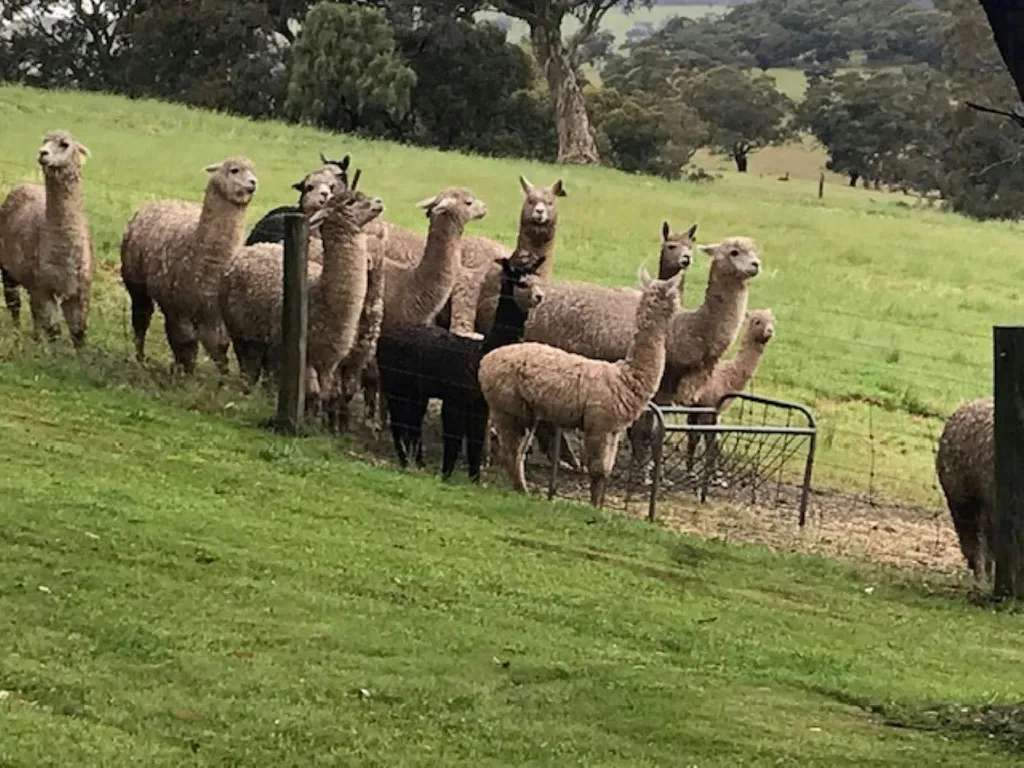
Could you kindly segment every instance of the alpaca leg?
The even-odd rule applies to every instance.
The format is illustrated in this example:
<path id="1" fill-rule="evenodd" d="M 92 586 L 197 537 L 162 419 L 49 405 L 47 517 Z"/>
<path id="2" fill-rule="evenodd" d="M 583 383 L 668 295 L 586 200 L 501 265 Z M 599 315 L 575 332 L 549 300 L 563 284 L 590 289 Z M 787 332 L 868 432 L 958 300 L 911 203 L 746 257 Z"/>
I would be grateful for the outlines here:
<path id="1" fill-rule="evenodd" d="M 165 315 L 165 332 L 174 360 L 175 367 L 185 374 L 191 374 L 194 370 L 198 352 L 199 342 L 194 328 L 191 323 L 186 320 Z"/>
<path id="2" fill-rule="evenodd" d="M 466 442 L 468 473 L 470 480 L 475 483 L 479 483 L 485 442 L 488 436 L 488 415 L 486 405 L 475 404 L 466 415 Z"/>
<path id="3" fill-rule="evenodd" d="M 4 298 L 8 311 L 16 328 L 20 326 L 21 297 L 19 284 L 6 269 L 0 268 L 0 280 L 2 280 Z"/>
<path id="4" fill-rule="evenodd" d="M 547 422 L 538 422 L 535 428 L 535 438 L 548 459 L 549 463 L 553 461 L 554 453 L 554 426 Z M 574 470 L 579 470 L 582 465 L 580 460 L 567 438 L 567 431 L 563 430 L 561 434 L 560 457 L 566 464 Z"/>
<path id="5" fill-rule="evenodd" d="M 468 415 L 464 409 L 446 400 L 442 405 L 443 458 L 442 463 L 442 475 L 444 479 L 450 478 L 455 468 L 462 446 Z"/>
<path id="6" fill-rule="evenodd" d="M 405 436 L 405 431 L 398 413 L 395 413 L 396 404 L 393 400 L 389 400 L 388 407 L 390 414 L 390 429 L 392 434 L 393 442 L 400 466 L 404 469 L 408 466 L 408 459 L 405 448 L 406 441 Z"/>
<path id="7" fill-rule="evenodd" d="M 245 381 L 250 385 L 255 385 L 259 381 L 267 349 L 267 345 L 261 342 L 242 339 L 234 339 L 233 345 L 239 369 Z"/>
<path id="8" fill-rule="evenodd" d="M 85 342 L 89 304 L 89 295 L 80 296 L 70 297 L 62 302 L 61 307 L 75 349 L 81 349 Z"/>
<path id="9" fill-rule="evenodd" d="M 229 374 L 228 352 L 230 341 L 224 328 L 216 323 L 204 323 L 197 328 L 199 340 L 206 352 L 214 362 L 219 372 L 223 375 Z"/>
<path id="10" fill-rule="evenodd" d="M 586 434 L 585 439 L 585 448 L 588 459 L 588 466 L 591 483 L 590 501 L 593 506 L 598 507 L 603 506 L 607 480 L 613 466 L 621 433 L 616 432 L 608 434 Z"/>
<path id="11" fill-rule="evenodd" d="M 453 334 L 470 338 L 482 339 L 483 335 L 475 332 L 476 308 L 481 289 L 481 284 L 469 270 L 462 270 L 456 279 L 449 302 L 450 306 L 450 320 L 449 329 Z"/>
<path id="12" fill-rule="evenodd" d="M 131 305 L 131 317 L 135 341 L 136 357 L 139 362 L 144 361 L 144 350 L 146 337 L 154 311 L 154 303 L 143 285 L 131 282 L 125 282 L 125 287 L 129 294 Z"/>
<path id="13" fill-rule="evenodd" d="M 30 307 L 32 315 L 34 335 L 38 338 L 46 337 L 50 342 L 60 337 L 60 328 L 57 318 L 57 301 L 52 295 L 40 292 L 30 292 Z"/>
<path id="14" fill-rule="evenodd" d="M 950 499 L 949 504 L 951 515 L 958 538 L 961 551 L 964 556 L 970 570 L 980 579 L 983 575 L 983 556 L 981 542 L 982 531 L 980 524 L 981 505 L 973 499 Z"/>
<path id="15" fill-rule="evenodd" d="M 515 490 L 524 493 L 528 492 L 524 471 L 525 455 L 530 435 L 530 431 L 513 417 L 495 413 L 492 416 L 505 463 L 507 472 Z"/>
<path id="16" fill-rule="evenodd" d="M 422 435 L 424 422 L 429 402 L 429 398 L 421 398 L 420 400 L 412 402 L 409 407 L 409 417 L 407 428 L 412 448 L 415 452 L 417 467 L 424 470 L 425 464 Z"/>

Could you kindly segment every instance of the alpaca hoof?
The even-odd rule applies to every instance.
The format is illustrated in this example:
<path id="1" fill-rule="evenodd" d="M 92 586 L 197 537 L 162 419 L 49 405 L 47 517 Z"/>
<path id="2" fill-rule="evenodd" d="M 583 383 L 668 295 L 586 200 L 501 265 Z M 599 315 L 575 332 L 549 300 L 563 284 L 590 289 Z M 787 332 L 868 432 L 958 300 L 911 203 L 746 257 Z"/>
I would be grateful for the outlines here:
<path id="1" fill-rule="evenodd" d="M 484 340 L 484 335 L 480 333 L 471 331 L 463 331 L 461 332 L 454 332 L 453 335 L 475 340 Z"/>

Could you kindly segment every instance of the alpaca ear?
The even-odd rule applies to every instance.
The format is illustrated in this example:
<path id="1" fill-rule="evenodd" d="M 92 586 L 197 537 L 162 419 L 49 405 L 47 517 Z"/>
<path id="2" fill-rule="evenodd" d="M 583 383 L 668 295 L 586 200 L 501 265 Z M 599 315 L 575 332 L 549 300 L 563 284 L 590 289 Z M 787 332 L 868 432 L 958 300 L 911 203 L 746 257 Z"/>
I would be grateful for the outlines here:
<path id="1" fill-rule="evenodd" d="M 78 143 L 76 145 L 77 152 L 81 155 L 83 159 L 91 158 L 91 152 L 84 144 Z"/>
<path id="2" fill-rule="evenodd" d="M 645 289 L 652 281 L 652 280 L 645 266 L 641 265 L 638 269 L 638 280 L 641 286 Z"/>
<path id="3" fill-rule="evenodd" d="M 519 177 L 519 181 L 522 189 L 525 194 L 529 194 L 533 189 L 533 185 L 524 176 L 520 175 Z"/>
<path id="4" fill-rule="evenodd" d="M 222 167 L 222 163 L 216 163 L 214 164 L 210 164 L 203 169 L 208 173 L 214 173 Z"/>
<path id="5" fill-rule="evenodd" d="M 449 195 L 447 196 L 433 199 L 433 205 L 431 205 L 428 211 L 428 215 L 431 215 L 435 213 L 441 213 L 449 210 L 454 206 L 456 201 Z"/>
<path id="6" fill-rule="evenodd" d="M 565 197 L 567 196 L 563 182 L 560 178 L 550 187 L 552 193 L 557 197 Z"/>
<path id="7" fill-rule="evenodd" d="M 322 151 L 319 152 L 319 158 L 320 156 L 321 163 L 325 165 L 330 164 L 330 162 L 326 157 Z"/>
<path id="8" fill-rule="evenodd" d="M 687 238 L 692 241 L 694 238 L 698 228 L 698 224 L 695 223 L 687 232 Z"/>
<path id="9" fill-rule="evenodd" d="M 540 267 L 544 264 L 548 257 L 546 253 L 545 253 L 535 260 L 529 267 L 528 274 L 536 274 Z"/>
<path id="10" fill-rule="evenodd" d="M 704 253 L 710 255 L 714 254 L 716 250 L 720 247 L 719 244 L 707 244 L 698 246 L 698 249 Z"/>
<path id="11" fill-rule="evenodd" d="M 668 222 L 664 220 L 662 228 L 662 233 L 663 241 L 667 241 L 670 233 L 670 227 Z"/>
<path id="12" fill-rule="evenodd" d="M 423 209 L 429 209 L 433 206 L 438 202 L 437 196 L 431 196 L 433 197 L 426 198 L 416 203 L 415 202 L 415 207 Z"/>
<path id="13" fill-rule="evenodd" d="M 305 184 L 303 180 L 290 185 L 295 191 L 303 192 L 305 188 Z"/>
<path id="14" fill-rule="evenodd" d="M 350 155 L 347 153 L 338 165 L 343 172 L 347 171 L 350 163 Z"/>

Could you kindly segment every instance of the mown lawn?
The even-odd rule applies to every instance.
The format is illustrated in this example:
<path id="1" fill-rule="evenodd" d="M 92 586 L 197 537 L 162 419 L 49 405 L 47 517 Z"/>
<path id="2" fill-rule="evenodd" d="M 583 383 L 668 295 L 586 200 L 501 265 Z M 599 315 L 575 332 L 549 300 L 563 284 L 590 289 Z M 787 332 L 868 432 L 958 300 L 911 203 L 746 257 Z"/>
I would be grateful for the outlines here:
<path id="1" fill-rule="evenodd" d="M 615 285 L 633 283 L 638 263 L 655 263 L 663 218 L 679 229 L 697 220 L 702 243 L 741 233 L 759 240 L 765 270 L 751 285 L 751 308 L 772 307 L 779 327 L 754 384 L 755 390 L 805 402 L 815 410 L 821 431 L 817 484 L 866 491 L 937 505 L 932 452 L 944 418 L 961 400 L 990 392 L 991 325 L 1018 322 L 1024 268 L 1013 266 L 1022 228 L 1008 223 L 979 224 L 957 216 L 902 206 L 904 197 L 828 184 L 824 200 L 817 200 L 817 182 L 796 178 L 784 184 L 758 170 L 758 154 L 745 177 L 729 171 L 713 184 L 672 183 L 601 169 L 565 168 L 436 152 L 273 123 L 259 123 L 162 104 L 104 96 L 3 87 L 0 91 L 0 195 L 20 180 L 40 178 L 34 158 L 43 131 L 67 126 L 94 151 L 86 170 L 86 204 L 102 262 L 90 330 L 93 345 L 124 358 L 130 349 L 127 297 L 117 280 L 118 247 L 125 223 L 141 202 L 158 197 L 202 198 L 205 165 L 233 153 L 247 153 L 256 163 L 261 185 L 248 216 L 251 224 L 271 206 L 292 201 L 291 183 L 316 162 L 319 150 L 336 156 L 351 151 L 368 188 L 386 199 L 389 219 L 423 230 L 425 221 L 413 203 L 453 183 L 470 187 L 489 204 L 490 214 L 470 230 L 513 242 L 520 202 L 519 173 L 540 184 L 563 177 L 570 195 L 561 202 L 557 275 Z M 706 262 L 699 258 L 687 280 L 685 304 L 693 308 L 700 302 L 707 276 Z M 167 360 L 160 326 L 156 322 L 150 347 L 158 361 Z M 10 336 L 9 320 L 0 314 L 0 339 Z M 3 358 L 15 364 L 22 352 L 9 349 Z"/>
<path id="2" fill-rule="evenodd" d="M 886 706 L 923 717 L 936 706 L 1013 702 L 1024 688 L 1020 616 L 971 606 L 956 583 L 682 537 L 581 507 L 549 504 L 339 459 L 345 448 L 321 439 L 290 440 L 259 431 L 244 408 L 202 414 L 152 395 L 142 373 L 139 387 L 109 386 L 94 371 L 130 378 L 126 364 L 95 350 L 79 361 L 60 350 L 0 367 L 0 499 L 0 764 L 13 768 L 50 766 L 589 765 L 1010 766 L 1022 759 L 1009 742 L 977 732 L 930 732 L 884 726 Z"/>

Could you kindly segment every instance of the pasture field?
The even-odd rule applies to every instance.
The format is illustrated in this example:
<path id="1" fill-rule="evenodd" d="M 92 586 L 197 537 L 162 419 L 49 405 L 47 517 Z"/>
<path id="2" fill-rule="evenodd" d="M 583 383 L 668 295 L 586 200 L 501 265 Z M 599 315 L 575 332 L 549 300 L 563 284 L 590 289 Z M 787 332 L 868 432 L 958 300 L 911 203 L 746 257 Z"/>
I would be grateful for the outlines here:
<path id="1" fill-rule="evenodd" d="M 563 176 L 569 195 L 561 203 L 557 274 L 615 284 L 632 283 L 638 262 L 654 263 L 663 217 L 679 227 L 697 220 L 701 242 L 741 232 L 759 238 L 766 271 L 752 285 L 751 307 L 773 306 L 780 325 L 755 388 L 809 402 L 823 425 L 820 483 L 848 487 L 864 481 L 869 458 L 894 479 L 884 490 L 920 502 L 931 486 L 931 447 L 942 416 L 961 399 L 989 390 L 989 325 L 1014 320 L 1022 271 L 1011 266 L 1019 228 L 898 207 L 894 198 L 832 185 L 819 202 L 812 183 L 730 175 L 710 185 L 671 184 L 603 169 L 564 168 L 440 153 L 123 98 L 0 87 L 0 193 L 38 174 L 33 158 L 44 130 L 65 126 L 91 148 L 85 197 L 100 259 L 88 348 L 75 356 L 66 341 L 48 348 L 14 336 L 6 314 L 0 323 L 0 764 L 14 767 L 72 765 L 649 765 L 994 766 L 1019 764 L 1022 730 L 1006 712 L 1024 686 L 1019 614 L 971 605 L 971 589 L 951 576 L 905 572 L 681 536 L 608 513 L 514 496 L 495 473 L 482 490 L 380 465 L 349 440 L 279 438 L 256 427 L 273 405 L 267 392 L 243 396 L 237 381 L 219 382 L 207 360 L 188 382 L 170 379 L 160 323 L 151 330 L 153 362 L 142 368 L 132 360 L 126 299 L 116 274 L 122 227 L 140 202 L 157 197 L 201 198 L 205 165 L 237 152 L 254 158 L 261 184 L 249 218 L 293 197 L 288 185 L 324 153 L 352 152 L 367 187 L 386 199 L 390 219 L 422 229 L 414 202 L 452 183 L 471 187 L 491 208 L 473 232 L 511 239 L 519 206 L 518 173 L 542 184 Z M 708 271 L 699 260 L 687 284 L 687 306 L 697 305 Z"/>
<path id="2" fill-rule="evenodd" d="M 671 183 L 605 169 L 557 168 L 523 161 L 486 159 L 324 134 L 311 129 L 225 117 L 175 106 L 96 95 L 47 93 L 9 86 L 0 90 L 0 120 L 4 151 L 0 161 L 0 191 L 23 179 L 39 179 L 34 154 L 43 131 L 66 125 L 95 152 L 86 170 L 86 201 L 101 262 L 90 329 L 92 344 L 123 359 L 131 355 L 127 297 L 117 280 L 118 248 L 123 227 L 140 202 L 157 197 L 201 198 L 205 165 L 235 152 L 250 155 L 257 165 L 261 187 L 248 215 L 251 224 L 269 207 L 291 201 L 290 183 L 323 151 L 333 154 L 352 152 L 368 188 L 385 198 L 389 219 L 423 230 L 425 220 L 412 203 L 450 184 L 468 185 L 488 203 L 491 213 L 471 231 L 513 242 L 521 196 L 516 179 L 521 172 L 538 184 L 564 177 L 569 195 L 561 204 L 557 270 L 563 279 L 587 279 L 607 284 L 632 284 L 639 263 L 655 264 L 663 218 L 680 228 L 699 221 L 701 243 L 738 233 L 756 237 L 765 269 L 751 284 L 750 308 L 772 307 L 779 325 L 754 384 L 756 391 L 806 402 L 817 414 L 822 434 L 816 478 L 818 485 L 878 493 L 937 508 L 932 451 L 944 417 L 961 401 L 990 391 L 990 329 L 993 324 L 1018 321 L 1023 269 L 1012 265 L 1021 227 L 1005 223 L 980 224 L 953 215 L 901 206 L 905 198 L 830 183 L 819 201 L 815 181 L 797 179 L 781 184 L 772 173 L 759 176 L 757 154 L 746 177 L 724 170 L 724 178 L 710 184 Z M 707 263 L 699 257 L 687 280 L 685 305 L 698 305 L 706 283 Z M 159 362 L 168 359 L 158 322 L 149 348 Z M 1 317 L 0 333 L 9 336 L 9 318 Z"/>

